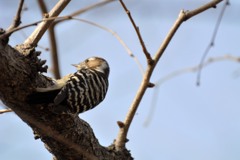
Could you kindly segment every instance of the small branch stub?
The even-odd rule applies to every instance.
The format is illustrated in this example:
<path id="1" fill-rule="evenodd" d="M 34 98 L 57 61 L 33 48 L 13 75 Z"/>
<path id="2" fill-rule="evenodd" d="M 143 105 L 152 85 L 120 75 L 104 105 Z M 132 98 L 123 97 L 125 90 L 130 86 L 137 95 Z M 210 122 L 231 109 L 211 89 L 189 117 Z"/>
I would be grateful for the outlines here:
<path id="1" fill-rule="evenodd" d="M 123 122 L 119 121 L 117 121 L 117 123 L 119 127 L 120 128 L 124 128 L 125 126 L 125 124 Z"/>
<path id="2" fill-rule="evenodd" d="M 10 109 L 2 109 L 4 110 L 0 110 L 0 114 L 11 112 L 13 111 Z"/>
<path id="3" fill-rule="evenodd" d="M 155 87 L 155 84 L 150 82 L 149 81 L 148 88 L 152 88 Z"/>

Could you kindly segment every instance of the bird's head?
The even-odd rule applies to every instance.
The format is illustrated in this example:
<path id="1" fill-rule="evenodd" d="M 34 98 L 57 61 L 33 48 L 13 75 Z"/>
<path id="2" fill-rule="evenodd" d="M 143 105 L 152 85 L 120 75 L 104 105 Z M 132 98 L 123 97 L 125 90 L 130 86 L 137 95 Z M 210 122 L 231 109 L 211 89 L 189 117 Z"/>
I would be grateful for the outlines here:
<path id="1" fill-rule="evenodd" d="M 109 66 L 106 60 L 102 58 L 98 57 L 91 57 L 85 60 L 86 61 L 81 62 L 78 64 L 73 64 L 73 66 L 75 66 L 78 70 L 83 69 L 92 69 L 100 72 L 104 74 L 108 77 L 110 70 Z"/>

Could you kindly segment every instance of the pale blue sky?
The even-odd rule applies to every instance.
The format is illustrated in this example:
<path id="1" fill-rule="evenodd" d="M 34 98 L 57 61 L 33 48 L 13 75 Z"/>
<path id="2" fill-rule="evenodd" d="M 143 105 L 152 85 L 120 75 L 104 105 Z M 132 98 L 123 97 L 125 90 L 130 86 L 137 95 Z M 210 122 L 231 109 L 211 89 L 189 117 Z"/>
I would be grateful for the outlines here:
<path id="1" fill-rule="evenodd" d="M 148 89 L 139 107 L 128 134 L 129 141 L 126 145 L 136 160 L 217 160 L 240 160 L 240 114 L 239 97 L 240 93 L 239 76 L 235 76 L 240 70 L 239 63 L 228 61 L 221 61 L 213 64 L 205 68 L 202 73 L 201 86 L 196 87 L 196 73 L 184 74 L 166 82 L 159 88 L 159 94 L 155 96 L 157 102 L 154 114 L 150 123 L 147 127 L 143 125 L 151 107 L 151 103 L 154 89 Z M 78 21 L 70 21 L 60 24 L 56 30 L 62 76 L 76 71 L 70 64 L 77 63 L 91 56 L 101 56 L 108 60 L 111 68 L 110 79 L 110 87 L 106 99 L 95 109 L 80 115 L 85 120 L 91 125 L 100 143 L 106 146 L 110 145 L 117 136 L 118 128 L 116 121 L 123 120 L 141 82 L 141 75 L 135 62 L 128 55 L 122 46 L 111 34 L 92 26 Z M 212 9 L 183 23 L 168 47 L 158 65 L 151 79 L 153 83 L 175 70 L 194 66 L 198 64 L 206 47 L 210 41 L 214 27 L 223 4 L 216 9 Z M 188 0 L 130 0 L 125 3 L 131 11 L 133 17 L 139 27 L 149 52 L 154 55 L 168 31 L 177 17 L 180 9 L 191 10 L 209 1 L 201 0 L 196 1 Z M 0 115 L 0 160 L 31 159 L 38 160 L 51 159 L 51 155 L 44 147 L 40 140 L 34 140 L 31 129 L 13 113 Z M 133 28 L 127 16 L 118 2 L 115 2 L 81 15 L 80 18 L 96 22 L 117 32 L 145 67 L 145 57 Z M 228 54 L 239 56 L 240 28 L 240 4 L 238 0 L 231 0 L 223 18 L 214 46 L 207 57 L 216 57 Z M 12 22 L 19 0 L 6 1 L 0 0 L 0 27 L 5 28 Z M 24 12 L 22 19 L 24 25 L 41 19 L 41 14 L 36 1 L 25 0 L 29 11 Z M 66 15 L 96 1 L 92 0 L 72 1 L 62 15 Z M 33 31 L 34 26 L 21 32 L 14 33 L 10 40 L 10 44 L 14 45 L 22 43 L 27 35 Z M 38 46 L 49 47 L 47 34 L 40 42 Z M 48 60 L 48 64 L 51 69 L 51 62 L 49 56 L 49 52 L 43 51 L 41 58 Z M 52 0 L 48 5 L 53 6 L 57 0 Z M 51 72 L 47 75 L 51 76 Z"/>

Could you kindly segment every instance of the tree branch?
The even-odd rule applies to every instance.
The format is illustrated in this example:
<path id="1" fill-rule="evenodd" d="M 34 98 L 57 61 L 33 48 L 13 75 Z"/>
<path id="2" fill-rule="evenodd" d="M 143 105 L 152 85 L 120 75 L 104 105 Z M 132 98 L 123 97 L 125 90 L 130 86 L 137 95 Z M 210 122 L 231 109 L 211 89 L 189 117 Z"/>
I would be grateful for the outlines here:
<path id="1" fill-rule="evenodd" d="M 23 48 L 29 48 L 36 47 L 38 42 L 54 20 L 53 18 L 53 20 L 45 21 L 41 22 L 37 27 L 33 33 L 27 38 L 23 44 L 24 45 Z M 55 17 L 59 15 L 61 12 L 67 5 L 70 1 L 71 0 L 59 0 L 59 1 L 52 10 L 48 13 L 47 18 Z"/>
<path id="2" fill-rule="evenodd" d="M 5 41 L 6 42 L 8 42 L 8 39 L 11 34 L 11 31 L 18 27 L 21 23 L 21 13 L 23 6 L 24 0 L 20 0 L 17 12 L 15 17 L 14 18 L 13 22 L 12 23 L 8 28 L 6 32 L 10 32 L 10 34 L 3 34 L 1 35 L 1 39 Z"/>
<path id="3" fill-rule="evenodd" d="M 105 1 L 96 2 L 96 3 L 83 8 L 84 9 L 81 9 L 69 15 L 72 17 L 74 17 L 83 13 L 92 9 L 102 6 L 111 2 L 117 1 L 115 0 L 103 0 Z"/>
<path id="4" fill-rule="evenodd" d="M 152 58 L 150 54 L 147 50 L 146 46 L 145 45 L 142 37 L 138 26 L 136 25 L 134 20 L 131 15 L 130 11 L 128 10 L 126 6 L 122 0 L 119 0 L 119 1 L 124 9 L 130 20 L 137 34 L 139 40 L 142 47 L 143 53 L 145 54 L 148 64 L 152 64 L 153 62 Z"/>
<path id="5" fill-rule="evenodd" d="M 197 78 L 196 83 L 199 87 L 200 84 L 201 74 L 202 68 L 201 70 L 202 66 L 203 62 L 204 64 L 205 59 L 208 54 L 210 50 L 214 45 L 218 30 L 223 16 L 227 6 L 229 5 L 229 0 L 226 0 L 224 5 L 217 20 L 212 36 L 210 42 L 206 48 L 203 54 L 199 64 L 200 69 L 199 69 L 197 73 Z"/>
<path id="6" fill-rule="evenodd" d="M 123 160 L 121 159 L 131 160 L 132 158 L 128 150 L 117 152 L 114 147 L 104 147 L 100 145 L 91 128 L 85 121 L 81 120 L 78 116 L 74 116 L 66 114 L 56 114 L 52 112 L 50 108 L 51 104 L 46 104 L 30 105 L 27 100 L 29 95 L 34 91 L 36 87 L 43 87 L 51 85 L 52 83 L 51 79 L 38 73 L 39 71 L 39 63 L 42 64 L 37 57 L 39 53 L 33 50 L 29 50 L 28 56 L 23 56 L 23 53 L 19 53 L 18 51 L 7 45 L 0 43 L 0 72 L 3 74 L 0 77 L 0 98 L 4 104 L 10 108 L 25 122 L 31 127 L 40 139 L 44 142 L 47 149 L 55 156 L 57 160 L 66 159 L 78 160 L 83 159 L 83 160 L 97 157 L 98 159 L 115 160 Z M 54 107 L 60 107 L 59 105 Z"/>
<path id="7" fill-rule="evenodd" d="M 24 0 L 20 0 L 17 12 L 15 17 L 12 23 L 7 30 L 8 31 L 9 31 L 17 27 L 21 24 L 21 14 L 23 6 Z"/>
<path id="8" fill-rule="evenodd" d="M 50 42 L 51 53 L 53 69 L 54 78 L 59 79 L 61 78 L 59 67 L 58 53 L 56 40 L 55 31 L 55 25 L 50 25 L 49 29 L 48 27 Z M 48 12 L 44 0 L 38 0 L 38 3 L 42 12 L 42 14 L 46 14 Z"/>
<path id="9" fill-rule="evenodd" d="M 127 139 L 127 134 L 132 121 L 134 117 L 141 100 L 142 100 L 143 96 L 145 92 L 149 86 L 150 82 L 150 78 L 156 66 L 156 65 L 163 54 L 166 48 L 170 42 L 177 30 L 183 22 L 204 11 L 215 6 L 223 0 L 214 0 L 196 9 L 191 11 L 187 11 L 181 10 L 179 15 L 166 37 L 157 51 L 153 59 L 154 61 L 154 65 L 148 65 L 148 66 L 147 70 L 146 70 L 140 86 L 134 99 L 132 103 L 126 116 L 122 126 L 120 127 L 119 132 L 117 138 L 115 142 L 115 146 L 117 150 L 121 150 L 125 148 L 125 144 Z"/>
<path id="10" fill-rule="evenodd" d="M 2 109 L 1 111 L 0 109 L 0 114 L 11 112 L 13 111 L 10 109 Z"/>
<path id="11" fill-rule="evenodd" d="M 46 136 L 50 137 L 62 145 L 64 145 L 72 149 L 77 153 L 79 157 L 83 156 L 87 158 L 89 160 L 98 160 L 98 158 L 84 149 L 78 144 L 63 136 L 60 132 L 55 130 L 55 129 L 50 126 L 46 124 L 41 122 L 30 115 L 28 115 L 20 110 L 19 108 L 15 108 L 15 112 L 23 119 L 27 122 L 34 128 L 38 128 L 38 132 L 42 134 L 40 135 L 44 134 L 44 136 Z M 54 154 L 54 150 L 52 148 L 51 150 Z M 59 157 L 58 154 L 55 154 L 56 157 Z M 68 117 L 66 117 L 67 115 L 65 116 L 66 120 Z M 43 136 L 42 139 L 44 139 Z M 73 118 L 74 120 L 74 117 Z"/>

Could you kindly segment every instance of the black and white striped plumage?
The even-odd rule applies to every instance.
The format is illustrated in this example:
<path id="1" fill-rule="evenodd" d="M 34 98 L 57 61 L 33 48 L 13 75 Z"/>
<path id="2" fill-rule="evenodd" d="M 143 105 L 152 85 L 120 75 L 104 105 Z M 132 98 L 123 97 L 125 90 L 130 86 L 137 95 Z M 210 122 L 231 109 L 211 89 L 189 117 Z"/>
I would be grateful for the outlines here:
<path id="1" fill-rule="evenodd" d="M 57 80 L 53 86 L 46 88 L 38 88 L 37 91 L 39 93 L 56 93 L 57 90 L 57 94 L 54 99 L 53 102 L 56 107 L 61 104 L 65 103 L 67 107 L 63 108 L 56 108 L 57 112 L 63 113 L 78 114 L 93 108 L 103 101 L 106 95 L 108 88 L 108 78 L 110 69 L 107 61 L 102 58 L 98 57 L 91 57 L 80 63 L 74 66 L 77 68 L 77 72 L 68 75 L 59 80 Z"/>

